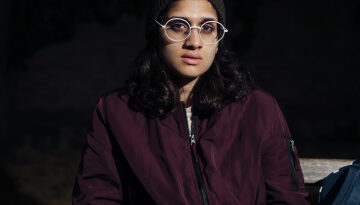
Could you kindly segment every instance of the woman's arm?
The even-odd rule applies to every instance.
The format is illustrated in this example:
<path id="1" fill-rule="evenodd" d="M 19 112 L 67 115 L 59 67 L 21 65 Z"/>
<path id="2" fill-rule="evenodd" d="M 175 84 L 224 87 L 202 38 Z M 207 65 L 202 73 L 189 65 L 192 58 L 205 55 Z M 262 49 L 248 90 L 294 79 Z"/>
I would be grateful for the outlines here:
<path id="1" fill-rule="evenodd" d="M 267 191 L 267 204 L 280 204 L 297 205 L 310 204 L 306 199 L 308 194 L 305 189 L 303 177 L 296 148 L 291 145 L 291 135 L 284 117 L 277 103 L 274 98 L 274 114 L 270 136 L 262 143 L 262 160 L 263 170 Z"/>
<path id="2" fill-rule="evenodd" d="M 94 110 L 92 122 L 86 136 L 86 142 L 82 157 L 78 173 L 77 174 L 74 188 L 72 196 L 72 201 L 73 205 L 115 205 L 123 204 L 123 198 L 121 186 L 121 181 L 114 157 L 112 153 L 112 147 L 108 132 L 106 128 L 104 106 L 103 99 L 101 98 L 98 103 L 95 110 Z"/>

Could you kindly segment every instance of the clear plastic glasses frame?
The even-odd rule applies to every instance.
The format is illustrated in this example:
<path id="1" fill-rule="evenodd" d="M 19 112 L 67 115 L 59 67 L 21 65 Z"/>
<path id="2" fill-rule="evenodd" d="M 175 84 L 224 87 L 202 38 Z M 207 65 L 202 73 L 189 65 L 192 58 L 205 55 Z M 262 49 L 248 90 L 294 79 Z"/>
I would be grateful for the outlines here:
<path id="1" fill-rule="evenodd" d="M 180 18 L 171 18 L 163 25 L 160 23 L 155 19 L 155 22 L 164 29 L 164 31 L 167 37 L 171 40 L 175 42 L 179 42 L 184 41 L 189 37 L 193 28 L 199 29 L 199 34 L 200 38 L 204 43 L 209 44 L 215 44 L 222 40 L 226 32 L 228 32 L 228 28 L 227 30 L 220 22 L 216 21 L 207 21 L 203 23 L 200 27 L 198 26 L 191 26 L 189 22 L 187 20 Z M 173 21 L 175 20 L 179 20 L 187 24 L 189 29 L 190 29 L 187 34 L 183 39 L 178 40 L 174 39 L 171 37 L 169 35 L 166 28 L 169 22 Z M 213 42 L 208 42 L 202 38 L 201 32 L 203 29 L 204 25 L 208 24 L 210 23 L 215 23 L 220 26 L 223 31 L 220 37 L 217 38 L 217 41 Z"/>

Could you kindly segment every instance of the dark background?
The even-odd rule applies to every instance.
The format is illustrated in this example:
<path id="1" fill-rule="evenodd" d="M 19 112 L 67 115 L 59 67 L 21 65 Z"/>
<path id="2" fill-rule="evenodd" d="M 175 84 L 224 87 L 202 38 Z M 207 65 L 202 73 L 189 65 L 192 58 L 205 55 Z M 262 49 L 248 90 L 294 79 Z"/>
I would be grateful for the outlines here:
<path id="1" fill-rule="evenodd" d="M 144 45 L 144 29 L 145 13 L 148 0 L 136 0 L 0 0 L 0 7 L 0 152 L 1 156 L 0 175 L 0 204 L 16 204 L 57 205 L 70 204 L 70 197 L 85 135 L 92 111 L 99 96 L 105 92 L 121 85 L 126 77 L 132 60 Z M 360 54 L 360 1 L 302 0 L 287 1 L 283 0 L 227 0 L 227 27 L 230 31 L 226 37 L 225 42 L 236 53 L 255 75 L 260 85 L 276 97 L 287 119 L 301 157 L 344 158 L 354 159 L 359 158 L 360 132 L 359 106 L 360 90 L 359 76 Z"/>

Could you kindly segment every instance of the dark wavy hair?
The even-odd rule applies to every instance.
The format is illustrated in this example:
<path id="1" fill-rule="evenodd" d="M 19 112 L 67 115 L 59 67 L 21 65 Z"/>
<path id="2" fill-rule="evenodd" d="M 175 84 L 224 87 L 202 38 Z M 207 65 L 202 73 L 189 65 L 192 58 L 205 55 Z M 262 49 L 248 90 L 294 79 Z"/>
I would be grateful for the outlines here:
<path id="1" fill-rule="evenodd" d="M 163 118 L 171 114 L 180 103 L 180 95 L 181 81 L 175 72 L 164 64 L 158 54 L 158 48 L 161 42 L 159 32 L 155 25 L 150 27 L 146 34 L 147 40 L 147 45 L 135 59 L 130 77 L 127 83 L 127 91 L 129 95 L 129 106 L 134 110 L 143 112 L 149 117 L 154 118 L 158 117 Z M 241 64 L 235 54 L 224 47 L 223 40 L 218 45 L 218 51 L 210 68 L 203 74 L 199 78 L 190 94 L 192 105 L 192 111 L 197 114 L 200 118 L 206 118 L 216 111 L 218 111 L 228 104 L 234 102 L 244 99 L 251 91 L 254 86 L 254 81 L 251 75 Z"/>

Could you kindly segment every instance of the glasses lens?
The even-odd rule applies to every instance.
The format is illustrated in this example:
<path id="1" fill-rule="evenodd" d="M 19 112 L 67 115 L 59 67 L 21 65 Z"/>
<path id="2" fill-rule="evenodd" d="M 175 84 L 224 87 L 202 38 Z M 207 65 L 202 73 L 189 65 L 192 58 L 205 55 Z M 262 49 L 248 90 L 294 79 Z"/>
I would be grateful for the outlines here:
<path id="1" fill-rule="evenodd" d="M 172 39 L 178 41 L 184 40 L 188 35 L 190 29 L 188 24 L 185 20 L 177 19 L 173 19 L 169 21 L 168 21 L 165 27 L 166 34 Z"/>
<path id="2" fill-rule="evenodd" d="M 202 40 L 206 42 L 207 43 L 215 43 L 219 41 L 223 37 L 225 33 L 224 28 L 219 22 L 205 22 L 201 27 L 201 31 L 200 33 Z"/>

